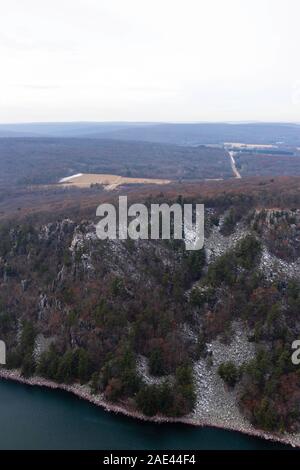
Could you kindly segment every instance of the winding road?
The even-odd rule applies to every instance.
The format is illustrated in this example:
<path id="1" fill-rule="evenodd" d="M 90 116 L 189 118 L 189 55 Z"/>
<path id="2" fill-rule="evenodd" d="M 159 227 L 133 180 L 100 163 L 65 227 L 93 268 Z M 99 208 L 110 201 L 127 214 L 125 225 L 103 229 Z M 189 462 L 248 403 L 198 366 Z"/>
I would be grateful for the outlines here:
<path id="1" fill-rule="evenodd" d="M 236 163 L 234 158 L 235 152 L 231 151 L 228 151 L 230 158 L 232 170 L 234 174 L 237 179 L 241 179 L 242 177 L 238 170 L 236 166 Z"/>

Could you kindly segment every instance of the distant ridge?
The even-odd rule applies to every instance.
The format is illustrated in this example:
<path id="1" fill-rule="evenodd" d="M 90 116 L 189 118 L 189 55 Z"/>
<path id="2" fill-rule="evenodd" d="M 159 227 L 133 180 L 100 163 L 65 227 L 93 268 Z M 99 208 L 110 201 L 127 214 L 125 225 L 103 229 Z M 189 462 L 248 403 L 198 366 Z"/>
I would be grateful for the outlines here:
<path id="1" fill-rule="evenodd" d="M 40 123 L 0 124 L 0 136 L 9 138 L 18 137 L 93 138 L 98 139 L 109 139 L 131 141 L 139 141 L 185 145 L 220 144 L 230 141 L 234 141 L 257 144 L 273 144 L 279 142 L 289 145 L 300 146 L 300 125 L 295 123 L 263 123 L 259 122 L 245 123 L 185 123 L 121 122 L 66 122 L 64 123 Z"/>

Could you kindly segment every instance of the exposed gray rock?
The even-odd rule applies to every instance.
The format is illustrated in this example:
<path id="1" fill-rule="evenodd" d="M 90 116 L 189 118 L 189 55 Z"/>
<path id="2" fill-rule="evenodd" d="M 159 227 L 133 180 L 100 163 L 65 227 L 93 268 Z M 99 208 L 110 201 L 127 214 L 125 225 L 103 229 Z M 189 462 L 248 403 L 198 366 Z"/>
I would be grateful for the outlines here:
<path id="1" fill-rule="evenodd" d="M 231 361 L 238 366 L 248 362 L 255 357 L 255 348 L 254 344 L 248 341 L 248 335 L 242 322 L 236 322 L 232 325 L 233 333 L 231 343 L 227 345 L 222 343 L 219 338 L 207 345 L 208 351 L 211 351 L 212 355 L 209 359 L 201 359 L 194 364 L 194 371 L 197 394 L 197 403 L 194 411 L 191 416 L 195 419 L 201 419 L 216 423 L 223 426 L 238 426 L 242 428 L 249 429 L 249 422 L 242 415 L 237 405 L 237 390 L 228 388 L 219 376 L 217 371 L 220 364 L 227 361 Z"/>
<path id="2" fill-rule="evenodd" d="M 35 343 L 33 355 L 35 361 L 38 361 L 40 357 L 43 353 L 44 352 L 48 350 L 51 344 L 55 343 L 56 339 L 53 335 L 53 337 L 46 338 L 43 334 L 38 334 L 35 340 Z"/>
<path id="3" fill-rule="evenodd" d="M 140 376 L 147 385 L 159 385 L 167 381 L 169 382 L 172 378 L 171 376 L 157 377 L 154 376 L 150 374 L 148 364 L 147 358 L 141 355 L 138 356 L 137 365 L 137 371 Z"/>

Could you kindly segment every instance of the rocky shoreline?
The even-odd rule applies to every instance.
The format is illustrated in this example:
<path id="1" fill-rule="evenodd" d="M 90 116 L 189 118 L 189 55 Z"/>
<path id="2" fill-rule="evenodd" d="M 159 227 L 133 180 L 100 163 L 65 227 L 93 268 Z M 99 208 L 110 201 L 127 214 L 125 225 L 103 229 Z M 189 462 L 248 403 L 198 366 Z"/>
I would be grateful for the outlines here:
<path id="1" fill-rule="evenodd" d="M 204 427 L 212 427 L 237 432 L 271 441 L 289 445 L 295 448 L 300 448 L 300 435 L 296 434 L 294 435 L 288 434 L 284 435 L 280 435 L 268 433 L 251 428 L 247 429 L 232 425 L 226 426 L 213 421 L 205 421 L 196 417 L 176 418 L 170 418 L 162 416 L 148 417 L 128 407 L 107 402 L 102 395 L 93 395 L 87 385 L 73 384 L 74 385 L 60 384 L 37 376 L 29 378 L 22 377 L 19 370 L 9 370 L 4 368 L 0 368 L 0 379 L 15 381 L 26 385 L 44 387 L 52 389 L 61 390 L 74 394 L 79 398 L 83 399 L 97 406 L 102 407 L 106 411 L 145 421 L 157 423 L 178 423 Z"/>

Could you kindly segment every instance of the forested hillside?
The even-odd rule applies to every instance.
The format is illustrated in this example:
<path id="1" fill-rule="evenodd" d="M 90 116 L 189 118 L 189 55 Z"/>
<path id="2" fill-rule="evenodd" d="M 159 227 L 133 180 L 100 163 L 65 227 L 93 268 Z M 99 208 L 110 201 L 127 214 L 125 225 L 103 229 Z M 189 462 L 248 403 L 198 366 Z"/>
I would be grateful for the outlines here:
<path id="1" fill-rule="evenodd" d="M 184 147 L 173 145 L 154 144 L 141 142 L 128 142 L 93 139 L 72 139 L 62 138 L 40 139 L 30 138 L 8 139 L 1 138 L 0 143 L 0 163 L 1 167 L 0 180 L 0 187 L 24 186 L 51 183 L 57 183 L 61 178 L 78 173 L 98 173 L 115 174 L 123 176 L 147 178 L 164 178 L 177 180 L 186 179 L 227 178 L 233 176 L 226 152 L 222 149 L 216 149 L 201 147 Z"/>
<path id="2" fill-rule="evenodd" d="M 94 220 L 81 214 L 60 214 L 55 220 L 39 222 L 39 218 L 2 223 L 0 241 L 0 330 L 8 348 L 8 368 L 20 368 L 25 377 L 35 374 L 63 383 L 88 383 L 93 393 L 102 395 L 108 402 L 120 403 L 126 408 L 140 411 L 147 415 L 188 416 L 195 420 L 204 418 L 223 425 L 243 419 L 256 428 L 274 432 L 299 432 L 300 370 L 291 363 L 291 345 L 300 335 L 299 309 L 300 305 L 300 261 L 299 257 L 300 211 L 290 204 L 291 196 L 277 195 L 277 207 L 262 206 L 258 193 L 264 190 L 259 184 L 252 194 L 235 193 L 217 194 L 206 198 L 205 249 L 197 252 L 187 252 L 182 241 L 99 241 L 95 235 Z M 198 201 L 195 195 L 176 198 L 180 203 Z M 222 399 L 222 409 L 216 405 Z M 294 193 L 294 203 L 298 196 Z"/>

